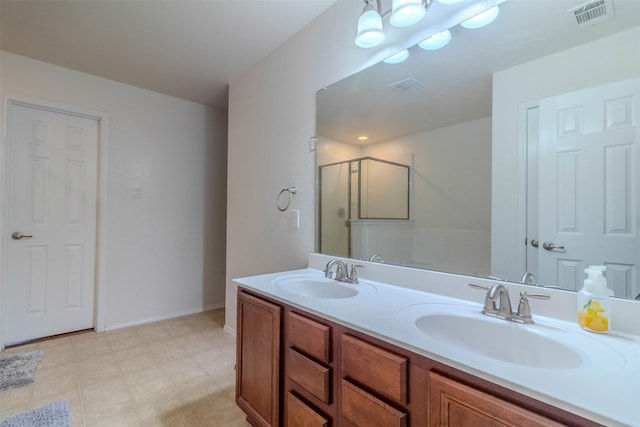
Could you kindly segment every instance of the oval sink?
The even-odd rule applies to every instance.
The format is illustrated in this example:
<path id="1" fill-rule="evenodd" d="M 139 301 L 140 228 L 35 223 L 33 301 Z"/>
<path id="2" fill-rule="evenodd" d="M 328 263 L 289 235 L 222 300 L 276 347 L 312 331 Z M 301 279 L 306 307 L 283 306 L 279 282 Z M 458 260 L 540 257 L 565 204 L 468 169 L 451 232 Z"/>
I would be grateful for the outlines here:
<path id="1" fill-rule="evenodd" d="M 409 326 L 408 332 L 412 334 L 417 346 L 442 356 L 474 365 L 488 361 L 515 365 L 520 367 L 569 370 L 591 365 L 601 366 L 601 361 L 606 359 L 608 368 L 615 369 L 626 364 L 625 358 L 598 335 L 582 331 L 575 325 L 539 316 L 534 318 L 535 324 L 528 325 L 500 319 L 482 314 L 480 304 L 460 301 L 460 303 L 421 303 L 403 307 L 398 313 L 399 319 Z"/>
<path id="2" fill-rule="evenodd" d="M 461 314 L 445 313 L 423 315 L 415 320 L 415 325 L 419 330 L 430 338 L 439 341 L 445 345 L 486 357 L 510 363 L 535 367 L 557 369 L 571 369 L 579 367 L 583 362 L 582 357 L 576 351 L 560 342 L 552 339 L 534 329 L 540 325 L 527 326 L 499 319 L 490 318 L 481 314 L 472 316 Z"/>
<path id="3" fill-rule="evenodd" d="M 361 284 L 351 285 L 327 278 L 308 275 L 295 275 L 293 276 L 288 276 L 274 280 L 274 284 L 283 291 L 299 296 L 308 297 L 330 299 L 338 299 L 354 297 L 359 293 Z"/>

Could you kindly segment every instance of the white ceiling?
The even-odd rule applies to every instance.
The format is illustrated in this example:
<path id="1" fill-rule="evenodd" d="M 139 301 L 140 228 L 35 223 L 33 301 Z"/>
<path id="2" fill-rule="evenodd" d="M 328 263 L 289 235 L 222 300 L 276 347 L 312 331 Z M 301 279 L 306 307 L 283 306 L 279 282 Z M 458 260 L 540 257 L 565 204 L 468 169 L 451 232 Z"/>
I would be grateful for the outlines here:
<path id="1" fill-rule="evenodd" d="M 0 0 L 0 46 L 2 50 L 207 105 L 228 108 L 228 83 L 261 60 L 333 4 L 337 0 Z"/>

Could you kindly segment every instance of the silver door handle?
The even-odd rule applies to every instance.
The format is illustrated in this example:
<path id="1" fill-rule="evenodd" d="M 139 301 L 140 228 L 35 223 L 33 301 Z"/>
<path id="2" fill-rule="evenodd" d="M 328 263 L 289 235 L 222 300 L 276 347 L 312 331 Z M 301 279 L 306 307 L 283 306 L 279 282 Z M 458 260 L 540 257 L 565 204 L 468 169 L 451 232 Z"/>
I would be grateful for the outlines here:
<path id="1" fill-rule="evenodd" d="M 539 241 L 534 239 L 533 238 L 530 242 L 531 246 L 535 248 L 538 248 L 539 246 Z"/>
<path id="2" fill-rule="evenodd" d="M 543 248 L 548 251 L 557 250 L 563 250 L 565 249 L 564 246 L 554 246 L 556 245 L 552 242 L 548 241 L 543 243 Z"/>
<path id="3" fill-rule="evenodd" d="M 12 239 L 16 240 L 20 240 L 24 238 L 31 238 L 34 236 L 30 235 L 24 234 L 20 232 L 16 231 L 11 234 Z"/>

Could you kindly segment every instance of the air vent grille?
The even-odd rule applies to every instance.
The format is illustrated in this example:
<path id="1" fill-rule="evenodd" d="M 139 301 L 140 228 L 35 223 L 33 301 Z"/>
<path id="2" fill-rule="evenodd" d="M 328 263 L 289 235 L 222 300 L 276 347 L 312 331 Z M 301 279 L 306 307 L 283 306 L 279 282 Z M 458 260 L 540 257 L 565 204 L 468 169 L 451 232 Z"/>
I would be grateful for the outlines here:
<path id="1" fill-rule="evenodd" d="M 424 86 L 424 84 L 418 80 L 412 77 L 410 77 L 388 85 L 393 89 L 398 92 L 404 93 Z"/>
<path id="2" fill-rule="evenodd" d="M 568 11 L 575 19 L 579 27 L 591 26 L 606 20 L 613 18 L 613 9 L 611 0 L 594 0 L 579 6 Z"/>

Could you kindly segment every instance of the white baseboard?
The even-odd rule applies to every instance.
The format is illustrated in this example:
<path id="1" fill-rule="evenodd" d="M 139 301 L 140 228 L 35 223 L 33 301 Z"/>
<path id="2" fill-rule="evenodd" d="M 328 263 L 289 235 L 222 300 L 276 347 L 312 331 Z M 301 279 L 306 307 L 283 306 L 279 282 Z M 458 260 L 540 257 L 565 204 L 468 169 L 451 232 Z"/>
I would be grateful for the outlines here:
<path id="1" fill-rule="evenodd" d="M 225 307 L 224 303 L 215 303 L 217 304 L 208 305 L 200 308 L 196 308 L 179 312 L 175 312 L 136 321 L 105 326 L 105 331 L 109 331 L 121 329 L 134 326 L 138 326 L 159 321 L 171 319 L 199 313 L 207 311 L 223 308 Z"/>

